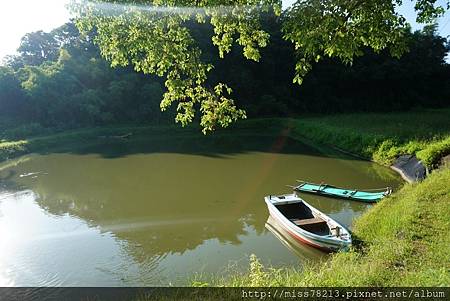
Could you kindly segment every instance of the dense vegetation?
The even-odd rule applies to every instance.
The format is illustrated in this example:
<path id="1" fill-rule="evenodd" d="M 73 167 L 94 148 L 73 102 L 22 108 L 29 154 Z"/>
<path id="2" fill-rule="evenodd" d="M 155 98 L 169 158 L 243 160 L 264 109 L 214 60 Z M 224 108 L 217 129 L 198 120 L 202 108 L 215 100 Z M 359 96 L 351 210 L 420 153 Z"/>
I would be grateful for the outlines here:
<path id="1" fill-rule="evenodd" d="M 332 113 L 402 111 L 418 107 L 445 107 L 450 105 L 450 67 L 444 59 L 450 47 L 446 39 L 436 35 L 435 26 L 428 26 L 422 31 L 408 34 L 410 51 L 398 60 L 390 57 L 389 53 L 375 54 L 367 49 L 365 55 L 355 60 L 352 66 L 343 66 L 332 60 L 324 60 L 306 77 L 302 86 L 292 84 L 295 61 L 294 51 L 289 43 L 283 40 L 279 20 L 269 13 L 264 20 L 263 26 L 271 35 L 271 44 L 262 50 L 261 62 L 255 63 L 242 58 L 239 47 L 234 47 L 229 55 L 222 59 L 216 57 L 214 47 L 211 42 L 212 29 L 191 23 L 193 35 L 199 41 L 204 57 L 216 66 L 210 76 L 211 83 L 223 78 L 233 87 L 238 106 L 246 110 L 248 117 L 293 116 L 309 113 L 331 114 Z M 163 79 L 138 73 L 130 68 L 119 67 L 114 69 L 100 56 L 99 50 L 93 43 L 94 32 L 82 37 L 72 22 L 47 33 L 40 31 L 24 35 L 17 55 L 6 58 L 5 66 L 0 66 L 0 118 L 1 134 L 4 139 L 16 139 L 38 134 L 46 134 L 62 129 L 130 123 L 137 124 L 172 124 L 176 107 L 162 114 L 159 105 L 164 94 Z"/>
<path id="2" fill-rule="evenodd" d="M 448 268 L 450 261 L 450 254 L 447 247 L 450 243 L 450 236 L 446 234 L 450 229 L 450 212 L 448 208 L 450 193 L 450 168 L 433 174 L 422 183 L 413 185 L 407 185 L 393 196 L 383 200 L 354 223 L 353 237 L 360 241 L 350 252 L 337 254 L 324 264 L 308 265 L 305 270 L 299 270 L 294 268 L 277 270 L 263 267 L 256 257 L 252 257 L 250 270 L 247 274 L 235 275 L 228 279 L 216 279 L 216 285 L 244 286 L 255 286 L 259 287 L 270 286 L 374 286 L 378 287 L 395 286 L 420 286 L 424 287 L 439 286 L 448 286 L 450 279 Z"/>
<path id="3" fill-rule="evenodd" d="M 8 67 L 0 67 L 0 101 L 2 121 L 7 125 L 22 124 L 26 128 L 17 130 L 18 136 L 22 130 L 40 133 L 46 128 L 63 128 L 63 129 L 101 124 L 132 122 L 137 123 L 150 121 L 156 124 L 162 121 L 158 103 L 161 99 L 162 91 L 160 82 L 146 78 L 141 74 L 125 69 L 113 69 L 99 56 L 98 49 L 91 43 L 90 38 L 84 39 L 80 37 L 78 31 L 73 24 L 70 23 L 47 34 L 40 32 L 31 33 L 23 37 L 18 56 L 10 57 L 7 61 Z M 51 44 L 53 48 L 44 48 Z"/>
<path id="4" fill-rule="evenodd" d="M 343 114 L 326 117 L 302 118 L 294 121 L 293 133 L 307 138 L 319 143 L 328 144 L 368 159 L 373 160 L 381 164 L 388 165 L 398 156 L 404 154 L 414 154 L 430 169 L 436 168 L 440 163 L 441 158 L 450 154 L 450 109 L 432 110 L 423 110 L 397 113 Z"/>
<path id="5" fill-rule="evenodd" d="M 335 58 L 347 64 L 351 63 L 368 49 L 378 52 L 387 49 L 392 56 L 399 57 L 407 50 L 408 24 L 403 16 L 398 13 L 398 7 L 402 5 L 403 0 L 375 0 L 369 1 L 347 0 L 326 0 L 296 1 L 281 13 L 282 0 L 204 0 L 200 1 L 184 0 L 116 0 L 94 1 L 76 0 L 71 6 L 76 18 L 78 27 L 82 32 L 97 31 L 95 41 L 99 46 L 104 57 L 114 66 L 132 66 L 139 71 L 167 78 L 165 82 L 166 91 L 161 105 L 163 109 L 176 104 L 176 120 L 184 125 L 198 116 L 204 133 L 219 126 L 224 128 L 237 119 L 245 117 L 245 112 L 236 105 L 227 82 L 222 77 L 212 83 L 208 80 L 215 65 L 202 57 L 202 48 L 191 31 L 190 22 L 213 28 L 213 33 L 210 39 L 222 57 L 229 53 L 235 44 L 242 46 L 242 54 L 245 58 L 257 62 L 262 58 L 260 50 L 268 45 L 270 34 L 262 25 L 264 12 L 272 12 L 280 16 L 283 29 L 283 39 L 290 41 L 295 47 L 295 71 L 294 82 L 301 83 L 314 64 L 326 58 Z M 430 24 L 450 7 L 450 0 L 439 3 L 434 0 L 412 0 L 415 4 L 417 22 Z"/>

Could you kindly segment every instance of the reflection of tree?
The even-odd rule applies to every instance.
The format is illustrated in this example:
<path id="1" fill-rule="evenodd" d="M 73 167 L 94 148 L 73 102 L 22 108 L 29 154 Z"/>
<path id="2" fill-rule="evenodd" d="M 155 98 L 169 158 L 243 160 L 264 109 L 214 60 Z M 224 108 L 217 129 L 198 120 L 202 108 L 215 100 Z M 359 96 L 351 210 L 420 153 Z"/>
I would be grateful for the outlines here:
<path id="1" fill-rule="evenodd" d="M 397 173 L 385 167 L 378 164 L 373 164 L 362 170 L 366 173 L 366 174 L 383 180 L 384 181 L 389 182 L 393 182 L 398 186 L 399 186 L 401 182 Z"/>
<path id="2" fill-rule="evenodd" d="M 123 140 L 106 140 L 102 141 L 102 145 L 95 144 L 89 147 L 81 147 L 71 151 L 82 154 L 93 153 L 100 154 L 104 157 L 109 158 L 121 157 L 132 154 L 149 153 L 174 153 L 199 155 L 216 158 L 243 153 L 254 152 L 266 152 L 323 156 L 318 151 L 301 143 L 292 141 L 288 139 L 285 144 L 278 148 L 273 147 L 279 137 L 285 137 L 283 133 L 278 133 L 278 131 L 274 131 L 265 135 L 256 135 L 252 132 L 249 136 L 245 135 L 234 135 L 229 132 L 224 131 L 215 135 L 207 136 L 195 133 L 190 137 L 177 134 L 163 134 L 151 137 L 143 136 L 141 139 L 137 138 L 131 141 Z"/>
<path id="3" fill-rule="evenodd" d="M 86 156 L 56 155 L 51 158 L 38 156 L 29 162 L 17 166 L 12 180 L 19 185 L 29 187 L 39 196 L 38 204 L 51 214 L 58 215 L 70 214 L 84 220 L 89 224 L 105 232 L 110 232 L 121 240 L 126 240 L 135 255 L 144 258 L 163 255 L 169 253 L 183 253 L 187 250 L 192 250 L 207 240 L 216 239 L 223 243 L 240 244 L 239 235 L 246 235 L 245 228 L 248 224 L 260 233 L 264 230 L 265 208 L 261 198 L 247 200 L 236 187 L 242 180 L 234 176 L 236 171 L 228 163 L 229 159 L 199 156 L 171 155 L 154 154 L 155 160 L 147 161 L 137 157 L 121 160 L 101 159 L 95 156 Z M 31 171 L 46 171 L 35 178 L 17 176 Z M 198 165 L 202 165 L 202 175 L 198 174 Z M 173 179 L 178 173 L 181 178 Z M 262 206 L 253 206 L 256 202 Z"/>
<path id="4" fill-rule="evenodd" d="M 337 214 L 343 212 L 358 212 L 363 211 L 370 205 L 366 203 L 362 202 L 355 201 L 351 201 L 343 199 L 332 198 L 315 195 L 303 193 L 296 193 L 300 196 L 313 206 L 327 214 Z"/>
<path id="5" fill-rule="evenodd" d="M 17 165 L 9 181 L 16 185 L 31 189 L 39 195 L 38 204 L 51 214 L 60 215 L 69 214 L 85 220 L 88 224 L 125 241 L 124 250 L 131 254 L 141 262 L 150 263 L 160 256 L 192 250 L 208 240 L 215 239 L 223 243 L 240 244 L 240 236 L 245 235 L 248 225 L 258 234 L 262 233 L 268 213 L 263 201 L 264 196 L 271 193 L 285 193 L 290 191 L 284 186 L 300 178 L 309 178 L 315 182 L 326 174 L 326 181 L 332 183 L 345 182 L 366 185 L 372 181 L 353 169 L 341 164 L 342 160 L 323 157 L 312 149 L 300 143 L 268 136 L 218 136 L 213 137 L 172 137 L 149 139 L 142 141 L 131 140 L 105 144 L 94 148 L 73 151 L 77 154 L 53 154 L 42 156 L 33 156 L 31 160 Z M 366 205 L 362 203 L 308 196 L 304 199 L 327 214 L 341 214 L 348 217 L 365 209 Z M 19 175 L 38 172 L 35 177 Z M 275 146 L 282 154 L 273 154 Z M 9 170 L 3 170 L 0 174 L 6 176 Z M 361 166 L 370 163 L 360 161 Z"/>
<path id="6" fill-rule="evenodd" d="M 177 202 L 177 208 L 173 208 L 173 203 L 158 199 L 154 202 L 135 198 L 133 202 L 125 201 L 113 197 L 106 201 L 95 201 L 77 192 L 69 196 L 67 192 L 63 194 L 54 193 L 54 187 L 48 189 L 53 192 L 50 196 L 39 188 L 35 190 L 40 196 L 39 204 L 52 214 L 64 214 L 68 213 L 88 221 L 90 225 L 99 227 L 101 231 L 113 233 L 116 237 L 128 241 L 130 247 L 134 246 L 144 251 L 143 256 L 163 255 L 167 253 L 183 253 L 187 250 L 192 250 L 207 240 L 216 238 L 223 243 L 240 244 L 238 236 L 246 234 L 244 228 L 247 223 L 245 216 L 241 216 L 222 210 L 211 210 L 202 200 L 194 205 L 187 202 Z M 199 211 L 199 207 L 204 209 Z"/>
<path id="7" fill-rule="evenodd" d="M 55 156 L 49 160 L 44 157 L 37 157 L 26 164 L 17 166 L 18 174 L 46 170 L 45 174 L 37 179 L 25 178 L 15 178 L 17 182 L 34 190 L 39 196 L 39 205 L 52 214 L 59 215 L 69 214 L 80 218 L 103 231 L 111 231 L 116 237 L 128 241 L 136 256 L 145 257 L 170 253 L 181 253 L 194 249 L 208 239 L 216 239 L 223 243 L 240 244 L 239 235 L 246 235 L 245 228 L 248 224 L 260 235 L 264 230 L 264 221 L 267 215 L 262 199 L 264 193 L 259 190 L 266 190 L 261 184 L 261 161 L 253 160 L 239 171 L 233 164 L 229 164 L 229 155 L 248 152 L 269 152 L 277 136 L 218 136 L 212 137 L 197 136 L 188 138 L 158 137 L 151 141 L 113 142 L 74 151 L 81 154 L 100 153 L 103 158 L 125 157 L 130 154 L 153 153 L 156 159 L 148 161 L 135 157 L 123 160 L 102 159 L 94 156 L 77 157 Z M 315 154 L 313 150 L 299 143 L 287 143 L 279 152 Z"/>

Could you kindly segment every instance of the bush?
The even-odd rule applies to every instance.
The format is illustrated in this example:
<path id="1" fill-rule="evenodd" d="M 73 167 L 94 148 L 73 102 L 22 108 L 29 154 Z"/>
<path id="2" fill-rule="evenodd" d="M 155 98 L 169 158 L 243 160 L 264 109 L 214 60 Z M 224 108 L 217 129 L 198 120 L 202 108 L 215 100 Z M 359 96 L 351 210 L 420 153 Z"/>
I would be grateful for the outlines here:
<path id="1" fill-rule="evenodd" d="M 448 137 L 440 141 L 428 144 L 426 148 L 418 152 L 417 153 L 417 157 L 427 166 L 432 168 L 436 168 L 438 166 L 440 159 L 450 154 L 450 135 Z"/>
<path id="2" fill-rule="evenodd" d="M 378 114 L 345 114 L 329 116 L 301 118 L 296 121 L 296 125 L 292 132 L 293 136 L 303 136 L 315 142 L 331 145 L 363 157 L 367 158 L 384 165 L 390 165 L 399 155 L 416 155 L 430 169 L 436 168 L 441 158 L 450 154 L 449 121 L 450 109 L 427 110 L 398 113 Z"/>
<path id="3" fill-rule="evenodd" d="M 21 154 L 26 153 L 28 141 L 22 140 L 21 141 L 7 142 L 0 142 L 0 160 L 5 160 L 11 158 L 9 157 L 14 157 Z"/>

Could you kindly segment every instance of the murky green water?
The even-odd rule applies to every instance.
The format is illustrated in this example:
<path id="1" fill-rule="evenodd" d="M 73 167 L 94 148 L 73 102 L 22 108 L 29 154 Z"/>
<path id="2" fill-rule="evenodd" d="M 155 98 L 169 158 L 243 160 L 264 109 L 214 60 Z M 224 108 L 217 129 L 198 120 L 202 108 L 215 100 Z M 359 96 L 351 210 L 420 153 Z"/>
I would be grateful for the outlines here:
<path id="1" fill-rule="evenodd" d="M 301 264 L 304 260 L 316 260 L 326 255 L 318 251 L 284 241 L 264 227 L 269 216 L 263 200 L 264 195 L 291 192 L 285 184 L 294 184 L 297 178 L 359 188 L 397 186 L 401 179 L 388 169 L 367 162 L 341 157 L 328 157 L 308 146 L 282 137 L 248 137 L 174 138 L 166 137 L 144 142 L 115 142 L 99 140 L 99 145 L 66 153 L 35 154 L 0 165 L 0 286 L 106 286 L 183 285 L 198 277 L 205 279 L 210 273 L 220 276 L 229 272 L 248 269 L 248 256 L 254 252 L 264 263 L 278 267 Z M 362 203 L 330 199 L 305 195 L 306 200 L 345 225 L 351 225 L 352 219 L 361 214 L 369 206 Z"/>

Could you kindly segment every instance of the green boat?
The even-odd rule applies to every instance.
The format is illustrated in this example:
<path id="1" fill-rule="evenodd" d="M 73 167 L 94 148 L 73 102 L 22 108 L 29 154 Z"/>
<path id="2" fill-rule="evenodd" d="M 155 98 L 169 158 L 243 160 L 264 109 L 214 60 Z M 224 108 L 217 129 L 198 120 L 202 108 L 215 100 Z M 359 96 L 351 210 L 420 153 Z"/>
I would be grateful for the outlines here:
<path id="1" fill-rule="evenodd" d="M 345 199 L 354 200 L 370 203 L 378 202 L 379 200 L 388 195 L 392 192 L 391 188 L 387 188 L 364 190 L 354 190 L 336 187 L 328 184 L 319 184 L 311 183 L 303 181 L 297 181 L 301 184 L 292 187 L 296 191 L 309 193 L 316 194 L 329 197 L 333 197 Z"/>

